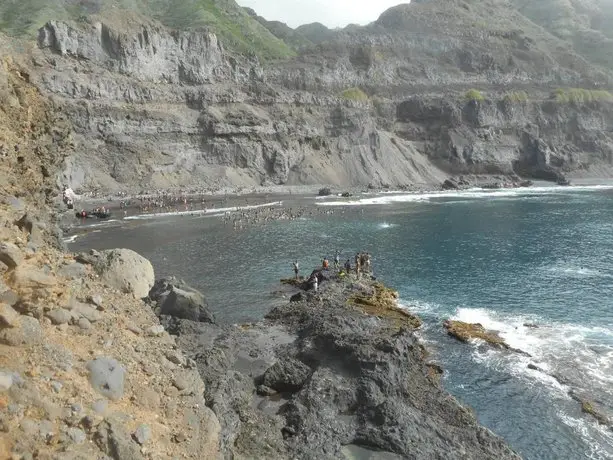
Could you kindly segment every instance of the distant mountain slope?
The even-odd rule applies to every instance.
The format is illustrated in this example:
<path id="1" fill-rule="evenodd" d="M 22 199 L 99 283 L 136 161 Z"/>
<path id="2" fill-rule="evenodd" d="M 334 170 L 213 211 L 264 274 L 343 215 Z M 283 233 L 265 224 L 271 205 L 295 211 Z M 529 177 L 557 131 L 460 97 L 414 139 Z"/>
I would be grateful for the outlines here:
<path id="1" fill-rule="evenodd" d="M 68 20 L 78 20 L 82 15 L 97 14 L 103 15 L 112 10 L 127 9 L 147 17 L 153 18 L 172 28 L 186 30 L 207 27 L 219 35 L 225 45 L 229 48 L 241 53 L 252 53 L 264 59 L 288 58 L 295 54 L 293 50 L 283 41 L 276 37 L 232 0 L 1 0 L 0 5 L 0 29 L 10 35 L 21 37 L 35 37 L 38 29 L 46 22 L 53 19 Z"/>
<path id="2" fill-rule="evenodd" d="M 315 44 L 318 44 L 331 39 L 336 35 L 337 31 L 328 28 L 319 22 L 307 24 L 299 26 L 295 29 L 298 33 L 305 37 Z"/>
<path id="3" fill-rule="evenodd" d="M 292 61 L 286 65 L 293 71 L 281 70 L 279 74 L 282 82 L 295 88 L 314 90 L 323 87 L 336 87 L 339 92 L 352 87 L 360 87 L 370 94 L 392 96 L 415 87 L 430 87 L 435 91 L 446 90 L 465 91 L 471 87 L 492 89 L 502 92 L 515 88 L 544 92 L 560 87 L 611 88 L 613 84 L 613 72 L 611 67 L 587 58 L 570 44 L 529 19 L 508 2 L 503 0 L 423 0 L 390 8 L 374 22 L 366 26 L 352 26 L 336 32 L 332 38 L 301 54 L 298 62 Z M 591 52 L 605 54 L 606 50 L 596 47 Z M 297 71 L 299 65 L 305 70 Z"/>
<path id="4" fill-rule="evenodd" d="M 314 45 L 311 41 L 301 34 L 284 23 L 279 21 L 273 20 L 269 21 L 263 17 L 258 15 L 256 11 L 251 8 L 243 7 L 243 8 L 250 16 L 261 24 L 275 36 L 283 41 L 294 50 L 299 50 Z"/>
<path id="5" fill-rule="evenodd" d="M 575 50 L 591 62 L 613 69 L 613 0 L 512 0 L 512 4 L 516 6 L 521 13 L 547 30 L 552 34 L 572 44 Z"/>

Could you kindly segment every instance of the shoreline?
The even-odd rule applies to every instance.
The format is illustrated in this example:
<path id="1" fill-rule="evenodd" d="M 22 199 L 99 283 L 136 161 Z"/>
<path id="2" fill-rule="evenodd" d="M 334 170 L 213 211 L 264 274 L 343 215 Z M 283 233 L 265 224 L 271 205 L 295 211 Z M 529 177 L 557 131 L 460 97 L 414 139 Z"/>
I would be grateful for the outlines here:
<path id="1" fill-rule="evenodd" d="M 288 189 L 284 185 L 275 192 L 266 193 L 259 191 L 254 193 L 213 195 L 185 195 L 186 203 L 174 203 L 170 206 L 143 208 L 142 204 L 155 195 L 143 195 L 136 198 L 141 204 L 140 208 L 133 203 L 121 209 L 117 201 L 105 201 L 111 214 L 110 219 L 79 219 L 74 216 L 75 210 L 63 210 L 60 214 L 61 227 L 72 239 L 75 235 L 75 230 L 82 229 L 86 232 L 93 227 L 106 227 L 105 223 L 179 217 L 220 217 L 238 224 L 237 227 L 243 228 L 243 219 L 230 219 L 239 213 L 245 221 L 258 222 L 252 216 L 277 208 L 284 211 L 270 213 L 264 220 L 291 219 L 305 215 L 309 209 L 320 209 L 319 214 L 332 214 L 336 208 L 357 207 L 407 202 L 426 202 L 432 199 L 458 197 L 464 196 L 477 199 L 500 196 L 513 192 L 529 194 L 545 193 L 549 190 L 562 191 L 566 190 L 573 191 L 608 189 L 613 188 L 613 180 L 582 180 L 570 185 L 559 185 L 544 181 L 539 181 L 527 186 L 490 187 L 491 183 L 467 186 L 449 190 L 424 186 L 410 190 L 396 189 L 361 189 L 349 193 L 350 197 L 343 197 L 341 192 L 335 191 L 327 195 L 320 195 L 318 190 L 310 189 L 310 193 L 287 193 Z M 79 202 L 83 208 L 99 205 L 104 202 L 97 200 L 84 200 Z"/>

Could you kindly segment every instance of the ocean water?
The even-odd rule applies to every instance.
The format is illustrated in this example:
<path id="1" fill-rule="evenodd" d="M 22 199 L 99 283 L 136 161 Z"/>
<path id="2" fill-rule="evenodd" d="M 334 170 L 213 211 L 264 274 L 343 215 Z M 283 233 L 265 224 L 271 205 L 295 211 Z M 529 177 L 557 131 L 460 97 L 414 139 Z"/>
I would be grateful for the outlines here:
<path id="1" fill-rule="evenodd" d="M 613 433 L 585 414 L 567 392 L 572 388 L 613 410 L 613 189 L 607 187 L 538 188 L 492 191 L 477 190 L 423 194 L 386 193 L 347 198 L 306 199 L 315 209 L 312 214 L 294 221 L 278 221 L 234 230 L 215 216 L 165 216 L 108 223 L 83 237 L 71 237 L 71 249 L 130 247 L 152 260 L 158 276 L 176 274 L 203 291 L 220 321 L 241 322 L 260 319 L 278 299 L 273 294 L 281 277 L 291 276 L 291 262 L 297 258 L 306 272 L 339 249 L 347 259 L 360 249 L 372 253 L 375 275 L 399 291 L 404 306 L 420 315 L 426 323 L 419 334 L 445 369 L 444 388 L 474 409 L 480 422 L 501 436 L 526 459 L 613 459 Z M 533 357 L 491 349 L 478 343 L 462 344 L 447 336 L 441 324 L 447 317 L 480 324 L 499 331 L 509 344 L 528 353 Z M 528 369 L 528 364 L 536 365 L 548 373 Z M 561 375 L 565 385 L 546 374 Z"/>

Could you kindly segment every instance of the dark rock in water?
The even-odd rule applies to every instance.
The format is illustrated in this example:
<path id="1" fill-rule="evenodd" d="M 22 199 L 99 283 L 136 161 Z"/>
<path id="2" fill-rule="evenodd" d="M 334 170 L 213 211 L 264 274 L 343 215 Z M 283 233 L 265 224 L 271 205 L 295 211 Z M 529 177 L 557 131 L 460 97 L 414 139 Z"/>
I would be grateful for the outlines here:
<path id="1" fill-rule="evenodd" d="M 349 192 L 344 192 L 340 195 L 343 197 L 350 197 L 353 195 Z"/>
<path id="2" fill-rule="evenodd" d="M 572 398 L 581 404 L 582 413 L 583 412 L 592 416 L 602 425 L 613 427 L 613 414 L 609 414 L 599 403 L 591 399 L 590 396 L 576 390 L 570 390 L 568 394 Z"/>
<path id="3" fill-rule="evenodd" d="M 463 342 L 468 342 L 472 339 L 478 339 L 482 340 L 491 346 L 508 350 L 530 357 L 530 354 L 522 350 L 509 346 L 499 335 L 497 331 L 486 330 L 480 323 L 467 323 L 459 321 L 447 320 L 443 324 L 449 335 Z"/>
<path id="4" fill-rule="evenodd" d="M 528 369 L 539 371 L 542 371 L 542 369 L 535 365 L 536 364 L 530 363 L 527 366 Z"/>
<path id="5" fill-rule="evenodd" d="M 524 323 L 523 326 L 529 328 L 538 328 L 540 327 L 536 324 L 530 323 Z"/>
<path id="6" fill-rule="evenodd" d="M 452 179 L 448 179 L 443 182 L 442 187 L 443 190 L 457 190 L 459 187 L 458 183 L 454 180 Z"/>
<path id="7" fill-rule="evenodd" d="M 519 183 L 519 187 L 531 187 L 533 184 L 534 183 L 530 180 L 524 180 Z"/>
<path id="8" fill-rule="evenodd" d="M 208 307 L 202 293 L 190 287 L 184 282 L 173 277 L 157 280 L 149 293 L 149 299 L 157 303 L 159 311 L 155 311 L 159 315 L 164 315 L 199 322 L 215 323 L 214 316 Z"/>
<path id="9" fill-rule="evenodd" d="M 332 194 L 332 192 L 330 188 L 326 187 L 325 188 L 321 188 L 318 193 L 319 196 L 328 196 Z"/>
<path id="10" fill-rule="evenodd" d="M 488 331 L 480 324 L 474 324 L 451 320 L 447 320 L 443 324 L 449 335 L 456 338 L 461 341 L 466 342 L 472 339 L 480 339 L 494 346 L 502 348 L 509 348 L 505 341 L 500 337 L 496 331 Z"/>
<path id="11" fill-rule="evenodd" d="M 262 384 L 279 392 L 296 392 L 302 387 L 312 372 L 311 368 L 299 361 L 294 359 L 283 359 L 285 360 L 279 361 L 269 368 L 266 371 L 262 377 Z"/>

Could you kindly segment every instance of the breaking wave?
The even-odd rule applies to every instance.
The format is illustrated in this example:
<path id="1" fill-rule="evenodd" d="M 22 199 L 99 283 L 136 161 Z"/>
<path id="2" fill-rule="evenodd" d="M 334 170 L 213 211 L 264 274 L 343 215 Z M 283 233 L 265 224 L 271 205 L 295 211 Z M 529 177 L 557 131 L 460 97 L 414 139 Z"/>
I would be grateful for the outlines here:
<path id="1" fill-rule="evenodd" d="M 354 206 L 381 205 L 397 203 L 418 202 L 426 202 L 444 199 L 456 199 L 507 198 L 512 198 L 536 196 L 551 195 L 559 195 L 577 192 L 613 189 L 613 185 L 591 185 L 589 186 L 561 186 L 531 187 L 507 189 L 493 189 L 473 188 L 465 190 L 453 191 L 439 191 L 418 193 L 394 192 L 387 192 L 377 196 L 365 198 L 360 198 L 352 200 L 338 200 L 333 197 L 323 197 L 330 199 L 330 201 L 318 200 L 317 205 L 322 206 Z"/>
<path id="2" fill-rule="evenodd" d="M 547 322 L 535 316 L 522 315 L 506 316 L 491 310 L 479 308 L 458 308 L 451 319 L 471 323 L 480 323 L 485 329 L 497 331 L 509 346 L 528 353 L 530 356 L 479 346 L 480 341 L 476 340 L 472 353 L 474 360 L 490 368 L 506 372 L 532 385 L 539 385 L 559 397 L 570 398 L 567 393 L 572 389 L 579 389 L 599 401 L 613 401 L 613 325 L 585 326 L 566 323 Z M 564 423 L 574 427 L 580 435 L 590 443 L 594 430 L 599 425 L 588 417 L 571 422 L 571 417 L 562 413 Z M 605 430 L 601 432 L 607 444 L 613 446 L 613 433 Z M 578 428 L 587 423 L 592 428 L 587 435 Z M 591 458 L 606 458 L 593 451 L 596 456 Z M 537 366 L 531 369 L 528 365 Z M 612 410 L 613 406 L 605 409 Z"/>
<path id="3" fill-rule="evenodd" d="M 158 213 L 142 214 L 124 217 L 124 220 L 136 220 L 153 219 L 166 217 L 185 216 L 198 216 L 207 215 L 216 216 L 222 214 L 242 211 L 266 207 L 281 206 L 283 201 L 277 201 L 255 205 L 219 208 L 211 208 L 199 210 L 185 211 L 181 211 Z"/>

